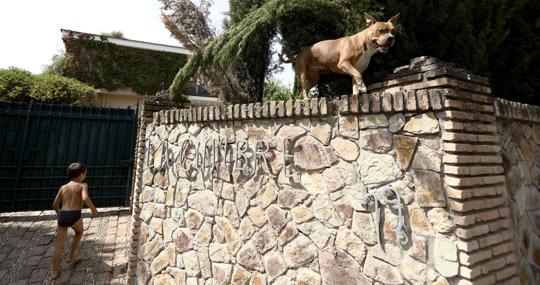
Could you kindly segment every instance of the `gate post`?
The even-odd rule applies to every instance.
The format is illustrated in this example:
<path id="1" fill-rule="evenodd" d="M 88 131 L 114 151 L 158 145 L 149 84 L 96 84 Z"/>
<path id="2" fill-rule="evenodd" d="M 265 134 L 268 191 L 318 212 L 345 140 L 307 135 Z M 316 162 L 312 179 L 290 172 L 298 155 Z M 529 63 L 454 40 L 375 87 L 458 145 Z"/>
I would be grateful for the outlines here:
<path id="1" fill-rule="evenodd" d="M 133 271 L 136 269 L 137 262 L 138 242 L 140 226 L 140 215 L 141 211 L 140 202 L 140 194 L 143 188 L 142 181 L 143 172 L 144 168 L 143 164 L 146 147 L 146 130 L 149 124 L 152 124 L 154 113 L 163 110 L 183 108 L 188 107 L 184 104 L 168 101 L 156 101 L 144 100 L 142 106 L 135 148 L 135 159 L 134 178 L 133 189 L 131 193 L 131 219 L 129 235 L 129 254 L 127 274 L 127 284 L 134 284 L 133 276 L 137 273 Z"/>

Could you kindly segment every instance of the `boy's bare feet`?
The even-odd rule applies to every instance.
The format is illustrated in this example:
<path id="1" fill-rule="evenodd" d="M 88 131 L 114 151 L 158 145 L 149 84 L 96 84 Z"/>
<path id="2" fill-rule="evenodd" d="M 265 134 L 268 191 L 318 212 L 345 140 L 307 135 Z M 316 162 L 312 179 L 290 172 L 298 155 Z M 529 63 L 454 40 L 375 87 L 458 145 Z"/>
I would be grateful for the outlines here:
<path id="1" fill-rule="evenodd" d="M 60 272 L 59 270 L 57 271 L 53 270 L 52 273 L 51 277 L 54 281 L 56 279 L 60 276 Z"/>

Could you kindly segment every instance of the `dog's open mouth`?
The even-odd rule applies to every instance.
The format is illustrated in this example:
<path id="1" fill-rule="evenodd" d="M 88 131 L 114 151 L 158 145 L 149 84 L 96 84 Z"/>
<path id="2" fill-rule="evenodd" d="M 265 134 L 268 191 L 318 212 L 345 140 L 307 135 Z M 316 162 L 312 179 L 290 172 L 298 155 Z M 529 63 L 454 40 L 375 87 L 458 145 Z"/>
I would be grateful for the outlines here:
<path id="1" fill-rule="evenodd" d="M 390 44 L 384 44 L 382 45 L 378 43 L 376 39 L 374 39 L 373 42 L 375 45 L 378 51 L 380 51 L 382 53 L 387 53 L 392 45 Z"/>

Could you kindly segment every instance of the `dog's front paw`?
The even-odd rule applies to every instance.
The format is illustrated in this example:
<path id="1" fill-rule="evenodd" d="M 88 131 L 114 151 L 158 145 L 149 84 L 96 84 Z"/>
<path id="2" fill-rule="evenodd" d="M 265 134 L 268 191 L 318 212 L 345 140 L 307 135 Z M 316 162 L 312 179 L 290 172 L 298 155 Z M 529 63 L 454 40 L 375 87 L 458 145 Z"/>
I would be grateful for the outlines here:
<path id="1" fill-rule="evenodd" d="M 360 94 L 367 93 L 367 89 L 365 84 L 361 83 L 363 84 L 353 84 L 353 94 Z"/>
<path id="2" fill-rule="evenodd" d="M 360 93 L 365 94 L 363 93 L 367 93 L 367 88 L 365 84 L 361 84 L 363 85 L 360 85 L 359 89 Z"/>

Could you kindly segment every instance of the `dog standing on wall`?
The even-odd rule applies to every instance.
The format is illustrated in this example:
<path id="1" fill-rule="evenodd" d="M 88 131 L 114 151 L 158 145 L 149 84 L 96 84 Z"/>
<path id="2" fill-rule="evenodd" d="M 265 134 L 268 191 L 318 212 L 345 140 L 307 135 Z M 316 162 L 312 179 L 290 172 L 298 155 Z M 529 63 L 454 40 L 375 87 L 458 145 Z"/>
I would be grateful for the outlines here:
<path id="1" fill-rule="evenodd" d="M 284 63 L 292 63 L 299 77 L 300 82 L 304 99 L 308 98 L 309 90 L 316 85 L 320 77 L 320 71 L 327 70 L 337 73 L 350 75 L 353 79 L 353 95 L 359 92 L 366 93 L 367 91 L 362 75 L 363 71 L 367 68 L 370 61 L 371 56 L 377 52 L 386 53 L 394 43 L 394 34 L 395 26 L 399 18 L 399 14 L 394 16 L 388 22 L 377 22 L 375 18 L 365 13 L 364 14 L 367 24 L 366 28 L 360 32 L 354 35 L 337 39 L 321 41 L 311 46 L 306 48 L 300 53 L 287 60 L 280 54 L 281 61 Z"/>

